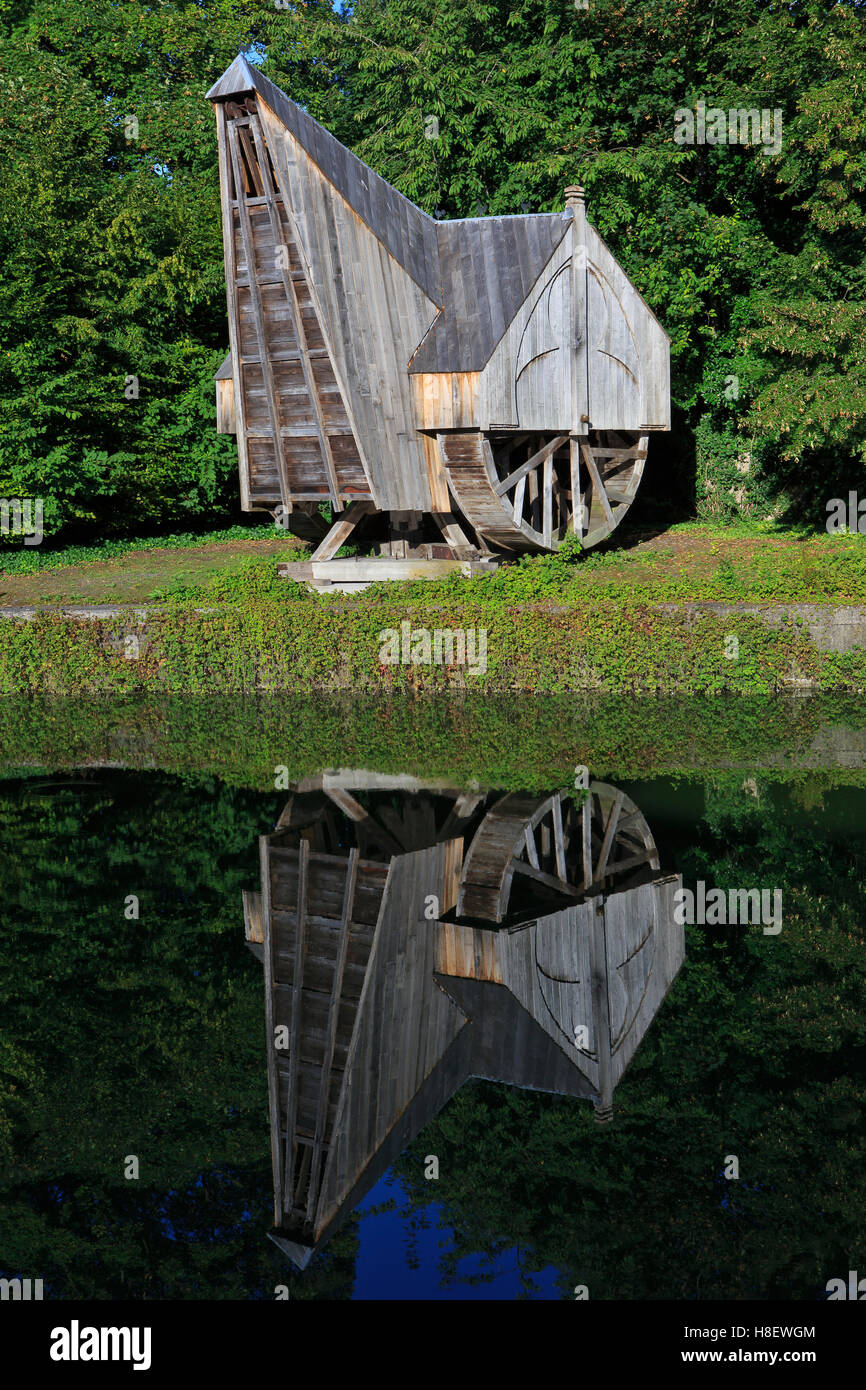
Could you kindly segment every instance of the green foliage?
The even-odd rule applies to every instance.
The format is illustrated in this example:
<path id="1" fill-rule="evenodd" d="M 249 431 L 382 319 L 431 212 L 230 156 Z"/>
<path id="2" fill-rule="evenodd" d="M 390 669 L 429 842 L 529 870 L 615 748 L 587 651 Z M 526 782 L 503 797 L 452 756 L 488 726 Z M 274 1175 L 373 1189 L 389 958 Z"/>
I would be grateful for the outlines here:
<path id="1" fill-rule="evenodd" d="M 97 3 L 85 6 L 39 0 L 2 11 L 0 158 L 6 171 L 0 201 L 0 252 L 5 268 L 0 294 L 0 496 L 43 496 L 49 535 L 64 525 L 109 534 L 237 510 L 235 441 L 216 435 L 212 377 L 224 354 L 226 337 L 218 179 L 212 116 L 202 93 L 257 28 L 256 5 L 172 6 Z"/>
<path id="2" fill-rule="evenodd" d="M 284 798 L 233 790 L 201 775 L 181 780 L 144 774 L 136 781 L 104 771 L 72 780 L 29 779 L 0 788 L 0 831 L 4 868 L 0 1066 L 0 1265 L 4 1272 L 33 1269 L 54 1298 L 272 1298 L 276 1283 L 289 1283 L 293 1297 L 344 1296 L 351 1286 L 351 1260 L 357 1241 L 351 1228 L 301 1287 L 266 1236 L 272 1204 L 261 968 L 244 947 L 241 891 L 258 882 L 257 836 L 270 830 Z M 123 1169 L 129 1153 L 139 1158 L 139 1180 L 127 1181 Z M 139 897 L 139 919 L 124 915 L 129 893 Z"/>
<path id="3" fill-rule="evenodd" d="M 420 0 L 363 0 L 338 10 L 319 0 L 280 9 L 264 0 L 142 6 L 130 0 L 12 0 L 0 6 L 0 155 L 5 173 L 0 199 L 0 496 L 44 496 L 48 528 L 117 534 L 236 509 L 235 441 L 216 435 L 212 377 L 227 344 L 215 138 L 204 93 L 240 49 L 258 54 L 270 75 L 381 173 L 430 212 L 453 217 L 559 209 L 565 184 L 584 183 L 591 217 L 672 336 L 675 435 L 659 445 L 644 488 L 655 506 L 714 517 L 782 515 L 821 527 L 827 498 L 862 484 L 866 425 L 863 228 L 866 223 L 866 34 L 857 0 L 757 7 L 749 0 L 709 6 L 697 0 L 595 0 L 585 11 L 564 0 L 465 0 L 431 7 Z M 724 107 L 782 110 L 782 149 L 674 144 L 674 112 L 702 101 Z M 139 378 L 138 400 L 123 394 L 130 376 Z M 438 139 L 425 138 L 430 116 L 438 120 Z M 128 138 L 127 117 L 138 119 L 138 138 Z"/>
<path id="4" fill-rule="evenodd" d="M 765 694 L 788 688 L 863 690 L 866 655 L 859 649 L 841 655 L 820 650 L 809 632 L 809 613 L 797 603 L 863 603 L 866 598 L 866 544 L 860 536 L 820 537 L 764 546 L 757 530 L 740 566 L 710 531 L 700 555 L 701 568 L 650 550 L 636 557 L 614 551 L 577 558 L 568 546 L 551 556 L 531 557 L 469 581 L 454 573 L 437 582 L 376 583 L 356 597 L 317 594 L 279 577 L 275 561 L 257 556 L 198 584 L 179 580 L 151 593 L 145 613 L 136 604 L 116 617 L 83 621 L 46 606 L 32 622 L 0 622 L 0 693 L 173 693 L 313 691 L 460 692 L 465 690 L 563 692 L 598 688 L 606 691 Z M 387 630 L 401 631 L 403 621 L 416 628 L 486 632 L 486 670 L 469 670 L 464 666 L 393 664 L 383 653 Z M 772 625 L 753 609 L 756 603 L 775 607 Z M 136 635 L 141 648 L 131 660 L 127 640 Z"/>

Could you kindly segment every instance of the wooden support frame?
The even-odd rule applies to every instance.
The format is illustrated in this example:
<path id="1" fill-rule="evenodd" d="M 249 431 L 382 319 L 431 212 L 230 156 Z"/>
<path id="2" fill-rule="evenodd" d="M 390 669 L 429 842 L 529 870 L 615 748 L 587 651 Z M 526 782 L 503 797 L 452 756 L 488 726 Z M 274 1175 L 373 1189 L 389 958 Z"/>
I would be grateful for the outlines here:
<path id="1" fill-rule="evenodd" d="M 568 435 L 560 435 L 549 441 L 539 450 L 504 479 L 500 480 L 495 486 L 494 490 L 500 497 L 523 478 L 531 473 L 543 463 L 568 439 Z"/>
<path id="2" fill-rule="evenodd" d="M 315 416 L 317 435 L 326 469 L 332 504 L 339 510 L 340 505 L 339 482 L 314 373 L 297 293 L 290 269 L 282 264 L 282 256 L 279 267 L 298 347 L 305 385 Z M 264 186 L 264 192 L 270 224 L 276 247 L 285 246 L 280 218 L 280 210 L 269 186 Z M 258 118 L 254 116 L 250 123 L 260 170 L 265 173 L 268 167 L 268 160 Z M 292 229 L 289 210 L 281 198 L 282 212 L 293 231 L 293 239 L 297 245 L 297 233 Z"/>
<path id="3" fill-rule="evenodd" d="M 245 414 L 241 381 L 241 360 L 239 339 L 236 285 L 237 274 L 234 233 L 231 158 L 228 146 L 227 118 L 224 106 L 220 103 L 215 107 L 219 156 L 219 168 L 225 277 L 227 292 L 229 339 L 232 366 L 236 440 L 238 453 L 240 497 L 242 510 L 250 510 L 251 504 Z"/>
<path id="4" fill-rule="evenodd" d="M 311 557 L 311 561 L 323 561 L 332 559 L 361 521 L 375 511 L 373 502 L 359 501 L 351 505 L 351 509 L 336 520 Z"/>

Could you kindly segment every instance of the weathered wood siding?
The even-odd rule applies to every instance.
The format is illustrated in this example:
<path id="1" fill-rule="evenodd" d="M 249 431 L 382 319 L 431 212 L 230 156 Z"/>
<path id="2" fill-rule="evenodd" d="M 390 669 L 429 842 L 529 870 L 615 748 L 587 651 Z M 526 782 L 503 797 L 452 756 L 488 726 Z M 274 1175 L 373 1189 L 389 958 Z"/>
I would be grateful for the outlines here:
<path id="1" fill-rule="evenodd" d="M 643 431 L 670 428 L 669 343 L 664 331 L 594 228 L 586 223 L 589 416 L 592 430 L 614 429 Z"/>
<path id="2" fill-rule="evenodd" d="M 502 425 L 547 431 L 570 431 L 576 427 L 572 419 L 571 381 L 573 338 L 572 322 L 573 300 L 570 270 L 572 253 L 572 234 L 570 224 L 566 234 L 541 272 L 495 350 L 482 375 L 480 398 L 479 426 L 486 430 Z"/>
<path id="3" fill-rule="evenodd" d="M 421 1089 L 468 1020 L 435 982 L 436 950 L 434 923 L 424 918 L 425 898 L 444 896 L 451 871 L 447 844 L 443 844 L 391 860 L 371 957 L 358 1012 L 335 1122 L 333 1141 L 317 1216 L 318 1225 L 331 1219 L 398 1119 Z M 453 1077 L 451 1090 L 466 1076 Z"/>

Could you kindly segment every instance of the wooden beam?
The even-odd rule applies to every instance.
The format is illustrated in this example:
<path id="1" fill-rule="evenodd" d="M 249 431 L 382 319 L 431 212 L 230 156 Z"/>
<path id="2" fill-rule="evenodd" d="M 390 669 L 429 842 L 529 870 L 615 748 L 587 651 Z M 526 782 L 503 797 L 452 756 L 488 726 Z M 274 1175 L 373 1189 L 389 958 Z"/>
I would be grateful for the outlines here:
<path id="1" fill-rule="evenodd" d="M 527 824 L 524 834 L 524 839 L 529 861 L 533 868 L 540 868 L 534 837 L 534 832 L 532 827 Z"/>
<path id="2" fill-rule="evenodd" d="M 330 1075 L 336 1043 L 337 1027 L 341 999 L 342 987 L 351 930 L 351 919 L 357 882 L 359 852 L 357 848 L 351 848 L 349 855 L 340 927 L 340 937 L 332 981 L 324 1055 L 322 1066 L 322 1077 L 316 1113 L 310 1184 L 306 1207 L 307 1220 L 313 1221 L 316 1203 L 318 1171 L 321 1160 L 330 1091 Z"/>
<path id="3" fill-rule="evenodd" d="M 634 869 L 645 863 L 649 863 L 651 867 L 655 867 L 652 862 L 653 856 L 649 851 L 645 851 L 614 863 L 606 868 L 604 875 L 593 880 L 588 886 L 588 892 L 602 892 L 605 879 Z"/>
<path id="4" fill-rule="evenodd" d="M 584 889 L 588 888 L 593 879 L 591 816 L 591 801 L 592 793 L 589 792 L 581 807 L 582 833 L 582 845 L 584 880 L 583 885 Z"/>
<path id="5" fill-rule="evenodd" d="M 330 787 L 325 789 L 325 794 L 348 818 L 357 823 L 366 820 L 369 814 L 348 791 L 342 788 Z"/>
<path id="6" fill-rule="evenodd" d="M 584 460 L 608 523 L 612 528 L 614 524 L 613 513 L 599 472 L 590 446 L 582 440 L 580 446 Z"/>
<path id="7" fill-rule="evenodd" d="M 351 510 L 345 513 L 332 526 L 310 558 L 313 561 L 323 561 L 332 559 L 363 518 L 370 515 L 375 509 L 372 502 L 359 501 L 351 505 Z"/>
<path id="8" fill-rule="evenodd" d="M 570 451 L 571 496 L 572 510 L 572 529 L 581 541 L 584 533 L 583 520 L 583 496 L 580 484 L 579 466 L 580 452 L 580 440 L 573 436 L 569 439 Z"/>
<path id="9" fill-rule="evenodd" d="M 513 506 L 513 519 L 517 525 L 521 524 L 523 511 L 526 485 L 526 479 L 524 475 L 519 481 L 515 490 Z"/>
<path id="10" fill-rule="evenodd" d="M 553 542 L 553 485 L 554 479 L 553 460 L 550 452 L 544 459 L 543 468 L 543 503 L 542 510 L 543 522 L 542 531 L 544 543 L 548 548 L 552 548 Z"/>
<path id="11" fill-rule="evenodd" d="M 251 502 L 249 468 L 247 451 L 245 410 L 241 390 L 241 363 L 236 296 L 237 272 L 234 233 L 234 216 L 230 172 L 230 154 L 228 149 L 227 120 L 224 106 L 220 103 L 216 107 L 219 160 L 219 168 L 224 254 L 224 270 L 226 284 L 230 349 L 234 390 L 234 401 L 241 501 L 241 508 L 249 511 Z"/>
<path id="12" fill-rule="evenodd" d="M 292 1009 L 289 1068 L 290 1072 L 286 1124 L 284 1204 L 284 1210 L 290 1210 L 294 1200 L 295 1167 L 294 1156 L 294 1137 L 297 1124 L 301 1010 L 301 993 L 303 984 L 304 940 L 306 924 L 306 900 L 309 858 L 309 842 L 302 838 L 299 842 L 295 953 L 292 986 Z"/>
<path id="13" fill-rule="evenodd" d="M 619 448 L 593 448 L 594 458 L 604 458 L 610 461 L 623 462 L 647 458 L 647 450 L 632 449 L 625 447 Z"/>
<path id="14" fill-rule="evenodd" d="M 553 800 L 552 814 L 557 874 L 559 878 L 565 880 L 567 876 L 561 800 L 558 793 Z"/>
<path id="15" fill-rule="evenodd" d="M 573 897 L 583 897 L 583 889 L 577 887 L 566 880 L 559 879 L 524 861 L 516 860 L 513 863 L 513 871 L 553 889 Z"/>
<path id="16" fill-rule="evenodd" d="M 433 512 L 432 516 L 434 521 L 448 545 L 456 552 L 464 551 L 468 554 L 476 555 L 479 549 L 473 545 L 463 528 L 452 512 Z M 456 558 L 463 558 L 459 554 Z"/>
<path id="17" fill-rule="evenodd" d="M 280 1139 L 279 1091 L 275 1042 L 274 988 L 277 965 L 277 954 L 274 941 L 271 914 L 269 854 L 268 836 L 261 836 L 259 840 L 262 903 L 261 907 L 263 940 L 267 1074 L 274 1189 L 274 1224 L 280 1226 L 284 1200 L 284 1157 Z"/>
<path id="18" fill-rule="evenodd" d="M 613 844 L 625 793 L 618 791 L 606 826 L 598 863 L 596 870 L 596 877 L 601 880 L 604 876 L 608 859 Z"/>

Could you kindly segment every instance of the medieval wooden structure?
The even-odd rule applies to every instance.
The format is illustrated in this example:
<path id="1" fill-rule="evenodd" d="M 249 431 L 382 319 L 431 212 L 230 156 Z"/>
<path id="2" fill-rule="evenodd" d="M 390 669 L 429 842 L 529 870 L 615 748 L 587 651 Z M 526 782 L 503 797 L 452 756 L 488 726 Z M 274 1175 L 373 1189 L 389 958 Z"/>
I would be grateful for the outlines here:
<path id="1" fill-rule="evenodd" d="M 264 965 L 275 1222 L 272 1237 L 300 1267 L 470 1075 L 581 1098 L 594 1103 L 597 1120 L 610 1119 L 614 1092 L 684 959 L 684 934 L 672 911 L 680 877 L 663 873 L 649 828 L 636 806 L 618 789 L 596 782 L 586 798 L 458 792 L 445 787 L 399 788 L 395 779 L 352 773 L 316 779 L 293 794 L 274 833 L 261 839 L 261 893 L 244 894 L 246 937 Z"/>
<path id="2" fill-rule="evenodd" d="M 207 94 L 217 115 L 230 353 L 216 378 L 219 429 L 237 437 L 242 505 L 247 510 L 282 508 L 295 529 L 329 503 L 335 521 L 312 560 L 324 565 L 348 539 L 366 538 L 395 572 L 437 559 L 471 565 L 505 553 L 553 550 L 570 530 L 588 547 L 610 535 L 635 496 L 644 466 L 649 432 L 670 429 L 668 337 L 586 218 L 582 189 L 568 188 L 562 213 L 438 221 L 416 207 L 349 151 L 240 55 Z"/>

